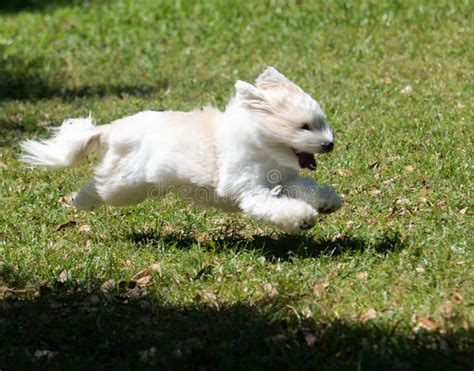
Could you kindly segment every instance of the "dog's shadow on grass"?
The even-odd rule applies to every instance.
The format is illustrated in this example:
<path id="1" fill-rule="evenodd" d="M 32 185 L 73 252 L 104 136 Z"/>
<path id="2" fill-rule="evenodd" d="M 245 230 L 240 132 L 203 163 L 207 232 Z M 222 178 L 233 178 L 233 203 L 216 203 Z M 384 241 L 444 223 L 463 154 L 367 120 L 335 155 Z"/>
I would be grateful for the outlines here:
<path id="1" fill-rule="evenodd" d="M 472 354 L 473 330 L 461 327 L 442 333 L 428 333 L 408 334 L 393 324 L 342 321 L 335 318 L 319 318 L 315 321 L 301 319 L 298 324 L 273 319 L 273 311 L 286 309 L 288 303 L 273 297 L 264 302 L 224 304 L 189 303 L 185 305 L 175 305 L 167 302 L 166 298 L 157 300 L 147 296 L 125 298 L 113 294 L 105 295 L 98 289 L 77 285 L 40 291 L 30 298 L 10 296 L 0 299 L 0 364 L 3 369 L 103 369 L 126 370 L 136 369 L 192 370 L 293 369 L 324 369 L 329 370 L 352 369 L 376 370 L 385 369 L 468 370 Z"/>
<path id="2" fill-rule="evenodd" d="M 134 230 L 125 237 L 138 245 L 157 245 L 172 246 L 182 249 L 186 249 L 197 244 L 206 249 L 220 250 L 229 248 L 251 250 L 258 250 L 266 257 L 272 259 L 288 260 L 293 257 L 304 258 L 314 258 L 321 255 L 332 256 L 343 254 L 354 254 L 369 250 L 383 254 L 402 249 L 404 245 L 399 233 L 395 232 L 385 235 L 378 239 L 366 240 L 348 235 L 329 239 L 318 239 L 310 235 L 287 235 L 283 234 L 255 235 L 248 236 L 237 234 L 214 236 L 207 239 L 198 238 L 192 233 L 180 232 L 162 233 L 158 230 L 138 231 Z"/>

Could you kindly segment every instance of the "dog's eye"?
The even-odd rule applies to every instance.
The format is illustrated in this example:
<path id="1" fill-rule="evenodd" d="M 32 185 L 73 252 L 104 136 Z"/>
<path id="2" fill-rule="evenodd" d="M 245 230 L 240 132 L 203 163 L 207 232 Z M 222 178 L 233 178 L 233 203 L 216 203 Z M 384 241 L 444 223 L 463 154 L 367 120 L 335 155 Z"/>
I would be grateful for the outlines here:
<path id="1" fill-rule="evenodd" d="M 310 128 L 308 124 L 304 124 L 301 128 L 303 130 L 310 130 Z"/>

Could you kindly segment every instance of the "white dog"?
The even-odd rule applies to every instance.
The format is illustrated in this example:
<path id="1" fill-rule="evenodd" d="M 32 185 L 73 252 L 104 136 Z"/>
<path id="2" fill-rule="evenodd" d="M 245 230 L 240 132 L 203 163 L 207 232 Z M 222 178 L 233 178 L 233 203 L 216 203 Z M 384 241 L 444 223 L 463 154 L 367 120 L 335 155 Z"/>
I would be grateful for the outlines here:
<path id="1" fill-rule="evenodd" d="M 239 211 L 277 226 L 286 232 L 293 233 L 313 227 L 319 213 L 330 213 L 340 208 L 342 202 L 331 187 L 318 187 L 312 178 L 298 176 L 299 169 L 316 169 L 314 154 L 332 151 L 333 145 L 333 129 L 325 122 L 325 115 L 317 102 L 274 68 L 269 67 L 256 79 L 256 86 L 239 80 L 235 85 L 236 93 L 223 113 L 211 107 L 186 113 L 167 111 L 162 112 L 144 111 L 106 125 L 95 126 L 91 118 L 65 120 L 52 139 L 41 141 L 26 141 L 21 144 L 24 151 L 22 160 L 32 165 L 40 165 L 52 170 L 74 166 L 94 150 L 102 154 L 94 175 L 82 188 L 74 200 L 75 206 L 82 210 L 92 210 L 105 203 L 117 206 L 137 204 L 149 197 L 158 197 L 170 192 L 176 192 L 197 203 L 230 211 Z"/>

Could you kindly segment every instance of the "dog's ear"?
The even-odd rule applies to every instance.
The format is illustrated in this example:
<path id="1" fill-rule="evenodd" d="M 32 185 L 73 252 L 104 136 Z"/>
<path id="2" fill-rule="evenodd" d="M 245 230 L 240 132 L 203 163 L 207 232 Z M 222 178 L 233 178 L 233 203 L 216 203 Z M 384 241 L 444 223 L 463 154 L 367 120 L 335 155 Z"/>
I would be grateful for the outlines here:
<path id="1" fill-rule="evenodd" d="M 237 99 L 243 103 L 247 107 L 256 110 L 267 110 L 268 104 L 264 92 L 252 85 L 246 82 L 238 80 L 235 85 L 237 95 Z"/>
<path id="2" fill-rule="evenodd" d="M 258 77 L 256 80 L 256 86 L 260 89 L 267 89 L 272 87 L 286 85 L 291 83 L 284 75 L 279 72 L 273 67 L 270 66 L 265 69 Z"/>

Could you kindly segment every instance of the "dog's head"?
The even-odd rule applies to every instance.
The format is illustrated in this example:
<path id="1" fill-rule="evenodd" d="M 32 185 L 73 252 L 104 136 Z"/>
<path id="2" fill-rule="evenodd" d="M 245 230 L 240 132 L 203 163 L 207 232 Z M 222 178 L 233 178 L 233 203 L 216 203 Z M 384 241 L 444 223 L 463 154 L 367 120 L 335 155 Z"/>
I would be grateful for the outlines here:
<path id="1" fill-rule="evenodd" d="M 256 116 L 259 143 L 270 156 L 281 165 L 298 169 L 308 169 L 313 170 L 317 167 L 313 154 L 329 152 L 333 149 L 334 143 L 333 129 L 326 121 L 325 114 L 317 102 L 296 85 L 272 67 L 268 67 L 256 80 L 256 86 L 238 80 L 236 84 L 237 99 L 243 107 Z"/>

